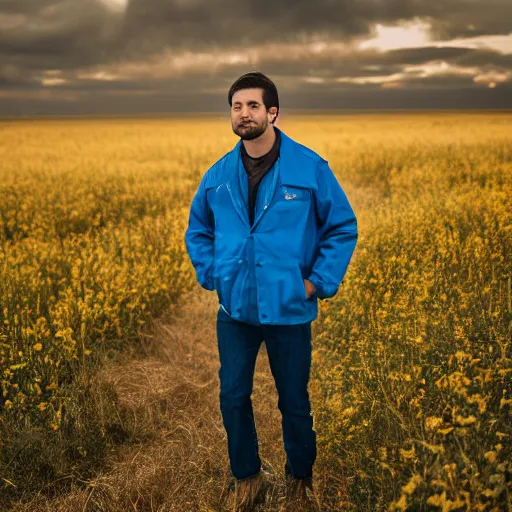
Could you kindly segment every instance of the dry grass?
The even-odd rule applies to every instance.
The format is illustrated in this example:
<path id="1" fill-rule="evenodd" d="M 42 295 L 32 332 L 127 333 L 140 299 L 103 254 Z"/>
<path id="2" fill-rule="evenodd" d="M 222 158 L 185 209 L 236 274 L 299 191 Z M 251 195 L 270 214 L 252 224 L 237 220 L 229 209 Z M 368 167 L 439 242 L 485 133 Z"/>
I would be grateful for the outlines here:
<path id="1" fill-rule="evenodd" d="M 217 302 L 213 295 L 197 287 L 173 313 L 174 318 L 168 323 L 159 320 L 153 321 L 150 334 L 146 335 L 144 346 L 146 355 L 121 364 L 109 364 L 97 377 L 113 385 L 118 395 L 118 406 L 129 412 L 131 436 L 119 451 L 113 453 L 103 473 L 68 494 L 49 501 L 44 495 L 16 507 L 18 512 L 120 511 L 221 511 L 232 481 L 227 454 L 227 441 L 218 404 L 219 385 L 218 376 L 219 363 L 215 329 Z M 281 416 L 277 406 L 277 394 L 263 343 L 259 352 L 254 379 L 253 401 L 262 462 L 271 475 L 266 505 L 261 510 L 278 510 L 284 491 L 283 469 L 285 461 L 281 428 Z M 319 492 L 323 484 L 319 481 Z"/>

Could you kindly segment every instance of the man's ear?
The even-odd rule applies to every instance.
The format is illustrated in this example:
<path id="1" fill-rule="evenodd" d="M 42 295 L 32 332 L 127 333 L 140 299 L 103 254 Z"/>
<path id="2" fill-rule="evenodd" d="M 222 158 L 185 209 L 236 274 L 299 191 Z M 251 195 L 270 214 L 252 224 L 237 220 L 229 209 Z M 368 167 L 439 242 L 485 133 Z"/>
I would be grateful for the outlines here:
<path id="1" fill-rule="evenodd" d="M 276 119 L 278 110 L 277 107 L 270 107 L 270 110 L 269 108 L 268 113 L 274 116 L 271 122 L 274 123 Z"/>

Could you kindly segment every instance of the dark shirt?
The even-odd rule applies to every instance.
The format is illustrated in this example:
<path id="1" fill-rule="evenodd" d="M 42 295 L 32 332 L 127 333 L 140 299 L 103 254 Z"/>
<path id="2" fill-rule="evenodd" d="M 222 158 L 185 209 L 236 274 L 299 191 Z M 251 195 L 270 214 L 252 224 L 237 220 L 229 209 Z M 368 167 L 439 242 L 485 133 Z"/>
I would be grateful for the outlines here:
<path id="1" fill-rule="evenodd" d="M 261 180 L 268 170 L 273 166 L 280 154 L 280 146 L 281 138 L 279 129 L 275 128 L 276 138 L 273 146 L 267 154 L 254 158 L 248 155 L 242 141 L 241 149 L 242 161 L 248 177 L 248 182 L 249 214 L 250 224 L 252 227 L 254 220 L 254 213 L 257 193 Z"/>

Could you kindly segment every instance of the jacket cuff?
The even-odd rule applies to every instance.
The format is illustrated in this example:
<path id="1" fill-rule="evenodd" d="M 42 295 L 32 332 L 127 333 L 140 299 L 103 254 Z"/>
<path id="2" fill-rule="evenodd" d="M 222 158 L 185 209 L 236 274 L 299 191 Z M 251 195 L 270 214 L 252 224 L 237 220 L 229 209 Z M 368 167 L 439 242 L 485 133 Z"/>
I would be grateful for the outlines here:
<path id="1" fill-rule="evenodd" d="M 312 273 L 307 279 L 313 283 L 316 289 L 316 294 L 319 299 L 327 299 L 333 297 L 337 292 L 339 288 L 340 283 L 324 282 L 321 277 L 314 273 Z"/>

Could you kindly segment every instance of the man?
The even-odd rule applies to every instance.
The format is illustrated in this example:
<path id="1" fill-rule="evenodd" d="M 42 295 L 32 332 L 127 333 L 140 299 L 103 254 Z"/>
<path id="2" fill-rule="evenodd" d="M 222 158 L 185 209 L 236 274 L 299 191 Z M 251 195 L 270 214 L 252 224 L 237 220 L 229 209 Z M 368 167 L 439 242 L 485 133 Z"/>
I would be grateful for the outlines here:
<path id="1" fill-rule="evenodd" d="M 311 324 L 318 314 L 317 300 L 334 297 L 345 274 L 356 244 L 357 236 L 356 218 L 344 192 L 326 161 L 313 151 L 294 141 L 274 125 L 279 112 L 279 100 L 275 84 L 262 73 L 252 72 L 242 76 L 231 86 L 228 96 L 231 112 L 232 129 L 240 138 L 235 147 L 214 164 L 203 176 L 192 202 L 185 242 L 199 282 L 206 290 L 216 290 L 219 300 L 217 333 L 220 362 L 220 407 L 227 436 L 231 469 L 235 479 L 235 502 L 239 495 L 243 503 L 249 506 L 261 498 L 262 471 L 251 399 L 255 363 L 261 342 L 265 341 L 271 369 L 278 393 L 278 406 L 281 412 L 286 463 L 284 469 L 291 492 L 299 503 L 307 502 L 313 487 L 312 469 L 316 458 L 316 439 L 308 392 L 311 358 Z M 297 502 L 289 510 L 299 510 Z"/>

